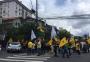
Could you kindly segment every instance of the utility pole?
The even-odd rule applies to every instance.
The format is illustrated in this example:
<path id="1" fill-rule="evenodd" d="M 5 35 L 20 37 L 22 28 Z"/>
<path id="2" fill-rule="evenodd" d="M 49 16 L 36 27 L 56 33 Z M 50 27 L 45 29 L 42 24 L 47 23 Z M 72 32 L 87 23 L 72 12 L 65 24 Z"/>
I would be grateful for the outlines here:
<path id="1" fill-rule="evenodd" d="M 38 0 L 36 0 L 36 21 L 38 21 Z"/>

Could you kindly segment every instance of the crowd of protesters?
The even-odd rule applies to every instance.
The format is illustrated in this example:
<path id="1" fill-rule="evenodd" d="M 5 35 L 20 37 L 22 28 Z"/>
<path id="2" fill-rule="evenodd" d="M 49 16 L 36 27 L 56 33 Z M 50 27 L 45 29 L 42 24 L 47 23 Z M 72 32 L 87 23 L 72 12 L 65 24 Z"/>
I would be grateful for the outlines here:
<path id="1" fill-rule="evenodd" d="M 26 49 L 27 47 L 27 53 L 30 54 L 37 54 L 38 56 L 42 55 L 46 53 L 50 53 L 51 52 L 52 53 L 53 51 L 53 55 L 56 57 L 58 57 L 60 53 L 61 55 L 62 53 L 62 57 L 67 57 L 68 58 L 72 55 L 74 54 L 72 53 L 78 53 L 76 54 L 81 55 L 81 53 L 89 53 L 89 50 L 90 46 L 86 40 L 80 41 L 76 40 L 78 41 L 75 41 L 75 42 L 72 46 L 71 41 L 70 43 L 68 39 L 68 43 L 67 43 L 61 47 L 59 46 L 59 42 L 54 39 L 52 39 L 52 43 L 50 46 L 48 43 L 47 44 L 43 38 L 39 38 L 33 41 L 34 42 L 30 41 L 25 43 L 22 44 L 24 44 L 23 47 L 24 48 Z"/>
<path id="2" fill-rule="evenodd" d="M 81 55 L 81 53 L 89 53 L 90 44 L 86 41 L 88 40 L 84 40 L 82 41 L 76 40 L 75 43 L 72 44 L 70 41 L 71 40 L 66 39 L 69 41 L 61 47 L 60 46 L 59 44 L 61 43 L 57 41 L 59 40 L 52 39 L 52 43 L 50 44 L 49 44 L 46 42 L 45 41 L 43 38 L 37 38 L 39 39 L 35 39 L 32 41 L 27 41 L 23 40 L 21 41 L 17 40 L 21 43 L 22 47 L 22 52 L 27 52 L 29 56 L 30 55 L 34 55 L 37 54 L 38 56 L 43 55 L 47 53 L 52 53 L 53 52 L 52 56 L 53 54 L 56 58 L 57 57 L 61 54 L 61 55 L 63 58 L 66 57 L 68 58 L 75 53 L 78 53 L 76 54 Z"/>

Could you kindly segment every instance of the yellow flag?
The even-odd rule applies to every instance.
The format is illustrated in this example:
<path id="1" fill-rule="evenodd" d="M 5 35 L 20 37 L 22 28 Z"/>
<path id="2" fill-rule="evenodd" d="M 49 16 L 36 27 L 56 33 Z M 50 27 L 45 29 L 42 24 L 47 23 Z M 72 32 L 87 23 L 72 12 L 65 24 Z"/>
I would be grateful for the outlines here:
<path id="1" fill-rule="evenodd" d="M 10 43 L 14 41 L 13 40 L 11 37 L 8 42 Z"/>
<path id="2" fill-rule="evenodd" d="M 52 43 L 52 39 L 50 39 L 48 43 L 48 45 L 50 45 L 51 47 Z"/>
<path id="3" fill-rule="evenodd" d="M 28 48 L 32 48 L 32 44 L 33 45 L 31 41 L 29 41 L 28 44 Z"/>
<path id="4" fill-rule="evenodd" d="M 87 39 L 88 44 L 90 44 L 90 38 Z"/>
<path id="5" fill-rule="evenodd" d="M 68 43 L 68 40 L 67 42 L 66 37 L 62 38 L 64 39 L 61 39 L 59 46 L 61 47 Z"/>
<path id="6" fill-rule="evenodd" d="M 54 37 L 55 41 L 58 41 L 58 38 L 55 37 L 55 39 Z"/>
<path id="7" fill-rule="evenodd" d="M 44 31 L 41 27 L 40 30 L 41 32 L 45 32 Z"/>
<path id="8" fill-rule="evenodd" d="M 37 29 L 38 29 L 42 32 L 44 32 L 44 28 L 40 22 L 39 25 Z"/>
<path id="9" fill-rule="evenodd" d="M 71 44 L 74 44 L 75 42 L 75 40 L 73 36 L 70 40 Z"/>

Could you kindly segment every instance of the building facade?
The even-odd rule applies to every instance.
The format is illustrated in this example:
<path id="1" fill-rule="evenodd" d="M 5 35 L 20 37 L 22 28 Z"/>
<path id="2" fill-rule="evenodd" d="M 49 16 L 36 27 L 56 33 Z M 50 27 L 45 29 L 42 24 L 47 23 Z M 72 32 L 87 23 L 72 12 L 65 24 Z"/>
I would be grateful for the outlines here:
<path id="1" fill-rule="evenodd" d="M 30 10 L 19 1 L 17 0 L 2 0 L 4 1 L 0 1 L 0 16 L 5 19 L 7 18 L 11 19 L 10 18 L 12 19 L 13 18 L 21 17 L 25 19 L 27 17 L 32 17 L 33 15 L 31 10 Z"/>

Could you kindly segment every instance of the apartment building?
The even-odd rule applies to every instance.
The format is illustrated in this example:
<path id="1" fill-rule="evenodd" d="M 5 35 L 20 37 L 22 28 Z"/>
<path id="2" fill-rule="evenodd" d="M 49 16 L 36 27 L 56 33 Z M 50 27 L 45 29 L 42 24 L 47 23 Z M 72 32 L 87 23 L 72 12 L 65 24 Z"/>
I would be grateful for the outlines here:
<path id="1" fill-rule="evenodd" d="M 27 17 L 32 17 L 33 16 L 32 11 L 22 4 L 20 1 L 16 0 L 2 0 L 4 1 L 0 1 L 0 16 L 4 19 L 10 19 L 14 18 L 21 17 L 25 19 Z"/>

